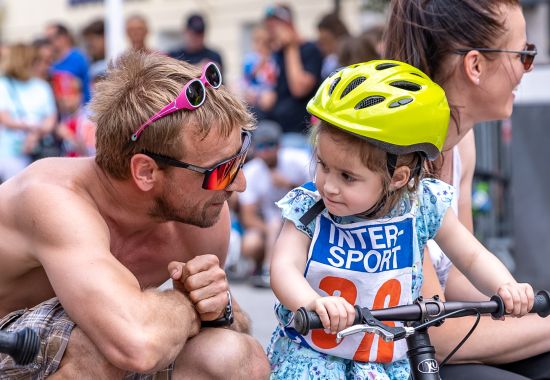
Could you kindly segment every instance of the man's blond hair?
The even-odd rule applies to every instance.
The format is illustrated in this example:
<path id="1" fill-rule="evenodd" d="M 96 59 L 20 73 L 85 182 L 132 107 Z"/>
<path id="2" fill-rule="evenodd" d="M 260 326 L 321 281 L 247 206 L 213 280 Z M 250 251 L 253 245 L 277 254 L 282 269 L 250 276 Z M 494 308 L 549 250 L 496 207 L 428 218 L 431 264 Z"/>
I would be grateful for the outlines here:
<path id="1" fill-rule="evenodd" d="M 158 120 L 146 128 L 136 142 L 131 142 L 131 135 L 150 117 L 176 98 L 183 87 L 189 80 L 200 77 L 201 70 L 183 62 L 158 54 L 148 54 L 140 52 L 130 52 L 123 55 L 110 65 L 105 79 L 98 83 L 90 105 L 93 120 L 97 123 L 96 142 L 96 163 L 111 176 L 118 179 L 127 179 L 130 175 L 129 163 L 132 156 L 145 150 L 181 159 L 185 152 L 185 137 L 195 133 L 204 138 L 211 132 L 215 133 L 222 139 L 227 138 L 235 128 L 249 130 L 254 126 L 254 119 L 243 103 L 234 96 L 223 86 L 217 89 L 207 88 L 206 99 L 203 105 L 193 111 L 181 110 Z"/>

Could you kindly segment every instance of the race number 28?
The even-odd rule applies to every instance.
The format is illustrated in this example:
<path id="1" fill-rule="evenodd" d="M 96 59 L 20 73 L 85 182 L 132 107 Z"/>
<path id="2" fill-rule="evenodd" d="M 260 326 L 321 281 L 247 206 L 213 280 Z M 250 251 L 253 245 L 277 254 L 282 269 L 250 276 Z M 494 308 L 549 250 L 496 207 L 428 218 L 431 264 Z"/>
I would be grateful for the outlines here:
<path id="1" fill-rule="evenodd" d="M 337 293 L 351 304 L 354 305 L 357 297 L 357 289 L 354 283 L 346 279 L 337 277 L 328 276 L 322 279 L 318 287 L 330 295 Z M 395 279 L 391 279 L 383 283 L 378 290 L 370 309 L 378 309 L 386 307 L 398 306 L 401 292 L 401 285 L 399 281 Z M 365 335 L 356 351 L 353 359 L 359 361 L 365 362 L 370 361 L 372 347 L 375 334 L 365 334 Z M 312 330 L 312 340 L 315 345 L 323 349 L 331 349 L 337 346 L 335 335 L 327 334 L 322 330 Z M 377 362 L 391 362 L 393 356 L 394 342 L 385 342 L 381 339 L 378 339 L 376 355 L 373 360 Z M 390 326 L 395 326 L 394 322 L 384 322 Z M 369 305 L 360 305 L 364 307 Z M 390 301 L 386 304 L 386 300 Z"/>

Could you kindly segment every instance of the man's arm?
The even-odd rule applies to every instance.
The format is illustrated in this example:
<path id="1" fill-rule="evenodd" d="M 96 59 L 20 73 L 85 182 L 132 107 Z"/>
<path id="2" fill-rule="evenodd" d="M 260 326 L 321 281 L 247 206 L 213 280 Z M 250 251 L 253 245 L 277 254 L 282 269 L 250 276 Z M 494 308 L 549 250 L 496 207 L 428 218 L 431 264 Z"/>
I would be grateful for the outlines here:
<path id="1" fill-rule="evenodd" d="M 192 252 L 202 253 L 206 251 L 210 254 L 199 254 L 185 263 L 179 262 L 170 262 L 168 270 L 173 281 L 174 288 L 187 295 L 188 295 L 199 315 L 201 320 L 206 321 L 214 320 L 222 317 L 228 302 L 227 292 L 229 288 L 226 275 L 223 269 L 228 250 L 230 230 L 230 221 L 229 208 L 227 204 L 223 207 L 218 223 L 214 226 L 206 229 L 202 229 L 191 235 L 196 236 L 187 248 Z M 237 331 L 249 333 L 250 319 L 240 308 L 233 296 L 232 302 L 233 306 L 234 322 L 231 328 Z M 185 226 L 192 230 L 199 227 Z"/>
<path id="2" fill-rule="evenodd" d="M 107 360 L 117 367 L 131 371 L 146 372 L 164 368 L 175 359 L 188 338 L 198 333 L 199 321 L 192 305 L 185 295 L 176 291 L 161 292 L 154 290 L 142 291 L 136 277 L 114 257 L 110 250 L 110 236 L 108 228 L 97 210 L 73 192 L 42 184 L 39 189 L 30 187 L 23 190 L 18 212 L 20 229 L 27 234 L 32 252 L 44 268 L 57 297 L 73 321 L 78 325 L 97 347 Z"/>

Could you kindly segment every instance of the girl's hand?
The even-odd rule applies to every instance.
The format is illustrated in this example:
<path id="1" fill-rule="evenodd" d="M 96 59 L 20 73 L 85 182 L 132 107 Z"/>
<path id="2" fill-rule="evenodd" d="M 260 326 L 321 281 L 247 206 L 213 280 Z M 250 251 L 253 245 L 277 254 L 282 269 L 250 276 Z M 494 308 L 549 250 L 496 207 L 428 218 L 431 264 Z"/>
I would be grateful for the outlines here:
<path id="1" fill-rule="evenodd" d="M 325 330 L 329 333 L 334 334 L 352 325 L 355 318 L 355 310 L 353 306 L 342 297 L 330 296 L 325 297 L 320 297 L 311 302 L 306 308 L 315 311 L 319 316 Z"/>
<path id="2" fill-rule="evenodd" d="M 501 285 L 497 292 L 504 302 L 506 312 L 515 317 L 520 317 L 528 313 L 532 309 L 534 301 L 534 292 L 530 284 L 524 283 L 507 283 L 502 285 Z"/>

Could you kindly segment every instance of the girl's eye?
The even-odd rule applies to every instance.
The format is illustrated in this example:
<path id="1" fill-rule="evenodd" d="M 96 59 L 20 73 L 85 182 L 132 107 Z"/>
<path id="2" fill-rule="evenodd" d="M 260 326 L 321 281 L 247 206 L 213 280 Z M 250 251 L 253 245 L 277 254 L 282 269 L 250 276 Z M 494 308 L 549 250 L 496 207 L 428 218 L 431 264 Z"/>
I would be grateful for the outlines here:
<path id="1" fill-rule="evenodd" d="M 347 182 L 351 182 L 355 181 L 355 178 L 352 176 L 344 172 L 342 174 L 342 178 Z"/>
<path id="2" fill-rule="evenodd" d="M 317 164 L 320 168 L 321 167 L 322 170 L 327 170 L 327 168 L 325 164 L 325 163 L 320 160 L 317 160 Z"/>

